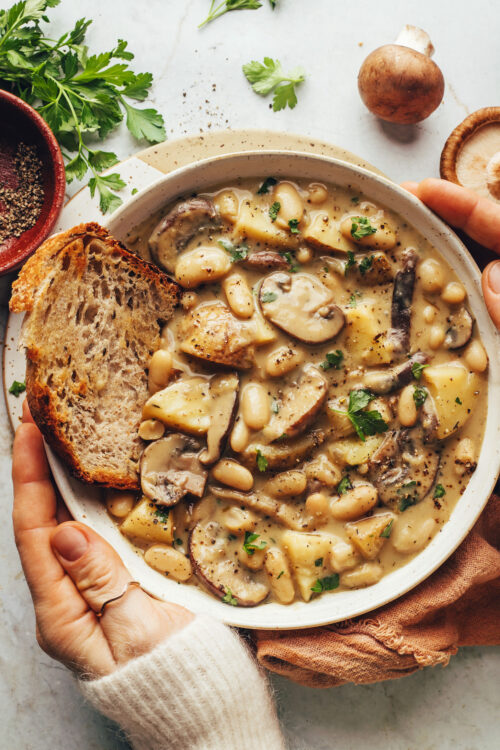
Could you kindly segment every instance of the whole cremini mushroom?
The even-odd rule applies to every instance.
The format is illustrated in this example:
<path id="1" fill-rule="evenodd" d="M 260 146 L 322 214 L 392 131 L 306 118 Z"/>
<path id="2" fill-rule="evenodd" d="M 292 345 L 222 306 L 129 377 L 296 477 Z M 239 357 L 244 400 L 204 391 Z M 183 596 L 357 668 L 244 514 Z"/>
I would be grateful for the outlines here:
<path id="1" fill-rule="evenodd" d="M 427 118 L 440 104 L 444 93 L 444 80 L 441 70 L 430 58 L 435 50 L 427 33 L 418 27 L 406 25 L 394 43 L 382 46 L 370 53 L 362 65 L 358 77 L 358 87 L 363 102 L 371 112 L 386 121 L 401 124 L 414 124 Z"/>

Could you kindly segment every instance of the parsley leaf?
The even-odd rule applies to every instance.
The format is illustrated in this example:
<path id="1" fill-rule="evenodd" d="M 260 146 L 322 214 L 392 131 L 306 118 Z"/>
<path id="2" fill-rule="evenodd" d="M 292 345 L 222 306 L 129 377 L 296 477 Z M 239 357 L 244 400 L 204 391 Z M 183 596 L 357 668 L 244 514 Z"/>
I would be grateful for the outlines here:
<path id="1" fill-rule="evenodd" d="M 233 595 L 230 588 L 226 586 L 226 592 L 223 598 L 222 599 L 223 602 L 229 604 L 233 606 L 238 606 L 238 604 L 237 600 Z"/>
<path id="2" fill-rule="evenodd" d="M 269 177 L 267 178 L 266 178 L 257 191 L 257 194 L 265 194 L 269 193 L 269 188 L 277 184 L 277 180 L 273 177 Z"/>
<path id="3" fill-rule="evenodd" d="M 352 390 L 349 395 L 348 411 L 339 410 L 335 409 L 334 411 L 347 416 L 351 422 L 359 438 L 364 442 L 367 437 L 387 431 L 388 425 L 377 410 L 367 411 L 363 411 L 376 396 L 372 392 L 364 388 Z"/>
<path id="4" fill-rule="evenodd" d="M 281 205 L 278 201 L 274 201 L 269 210 L 269 215 L 271 219 L 273 223 L 276 219 L 281 207 Z"/>
<path id="5" fill-rule="evenodd" d="M 256 9 L 261 7 L 262 3 L 257 0 L 224 0 L 217 5 L 217 0 L 211 0 L 211 3 L 208 15 L 204 21 L 197 26 L 201 28 L 207 24 L 228 12 L 235 10 Z"/>
<path id="6" fill-rule="evenodd" d="M 339 585 L 339 574 L 336 573 L 329 576 L 317 580 L 310 589 L 315 593 L 321 593 L 324 591 L 328 591 L 336 589 Z"/>
<path id="7" fill-rule="evenodd" d="M 24 392 L 26 388 L 25 382 L 14 380 L 9 388 L 9 393 L 13 395 L 17 398 L 18 398 L 20 394 Z"/>
<path id="8" fill-rule="evenodd" d="M 266 303 L 272 302 L 276 300 L 278 298 L 278 294 L 274 292 L 264 292 L 261 296 L 261 302 Z"/>
<path id="9" fill-rule="evenodd" d="M 407 508 L 416 504 L 419 500 L 418 495 L 414 489 L 416 486 L 416 481 L 410 481 L 405 484 L 396 492 L 402 496 L 399 503 L 399 508 L 400 512 L 404 512 Z"/>
<path id="10" fill-rule="evenodd" d="M 280 251 L 280 255 L 281 255 L 286 259 L 289 264 L 289 271 L 294 274 L 300 270 L 300 264 L 297 263 L 295 258 L 291 252 L 287 251 Z"/>
<path id="11" fill-rule="evenodd" d="M 287 75 L 283 70 L 280 61 L 265 56 L 263 63 L 252 61 L 243 66 L 243 72 L 255 93 L 265 96 L 274 90 L 273 105 L 273 111 L 278 111 L 288 106 L 292 109 L 296 106 L 297 100 L 295 86 L 304 81 L 305 74 L 302 68 L 295 68 Z"/>
<path id="12" fill-rule="evenodd" d="M 279 580 L 284 573 L 286 571 L 282 570 L 281 570 L 277 577 L 277 580 Z"/>
<path id="13" fill-rule="evenodd" d="M 325 361 L 321 362 L 320 366 L 323 370 L 327 370 L 331 368 L 334 368 L 338 370 L 342 368 L 342 362 L 344 358 L 344 353 L 338 349 L 334 352 L 330 352 L 326 353 L 325 357 Z"/>
<path id="14" fill-rule="evenodd" d="M 382 531 L 380 534 L 381 539 L 382 538 L 389 538 L 391 534 L 394 521 L 394 519 L 391 519 L 391 520 L 387 525 Z"/>
<path id="15" fill-rule="evenodd" d="M 428 367 L 428 365 L 422 364 L 416 361 L 412 363 L 411 369 L 413 377 L 417 380 L 420 380 L 424 368 Z"/>
<path id="16" fill-rule="evenodd" d="M 169 508 L 163 507 L 157 507 L 154 513 L 154 514 L 162 524 L 164 524 L 168 523 L 169 513 Z"/>
<path id="17" fill-rule="evenodd" d="M 371 225 L 370 221 L 368 217 L 359 216 L 351 217 L 351 229 L 350 233 L 353 238 L 358 240 L 376 233 L 377 229 Z"/>
<path id="18" fill-rule="evenodd" d="M 461 399 L 457 396 L 455 400 L 455 403 L 459 404 L 457 405 L 462 405 L 462 403 Z"/>
<path id="19" fill-rule="evenodd" d="M 288 225 L 290 229 L 291 234 L 298 234 L 301 232 L 298 228 L 299 220 L 297 219 L 291 219 L 288 223 Z"/>
<path id="20" fill-rule="evenodd" d="M 349 305 L 352 309 L 357 307 L 357 298 L 361 297 L 362 295 L 358 291 L 354 291 L 356 292 L 352 293 L 349 299 Z"/>
<path id="21" fill-rule="evenodd" d="M 446 491 L 442 484 L 439 483 L 435 485 L 434 498 L 441 498 L 445 495 Z"/>
<path id="22" fill-rule="evenodd" d="M 278 0 L 269 0 L 269 2 L 271 6 L 272 9 L 274 10 L 276 7 Z"/>
<path id="23" fill-rule="evenodd" d="M 238 246 L 235 245 L 230 241 L 226 239 L 219 239 L 218 243 L 224 250 L 230 254 L 232 264 L 246 259 L 250 250 L 246 244 L 242 244 Z"/>
<path id="24" fill-rule="evenodd" d="M 268 464 L 268 460 L 262 454 L 260 450 L 257 450 L 256 454 L 257 466 L 259 471 L 264 473 L 267 469 Z"/>
<path id="25" fill-rule="evenodd" d="M 124 40 L 119 40 L 113 49 L 90 56 L 84 43 L 86 32 L 92 21 L 79 19 L 72 29 L 54 39 L 42 29 L 41 22 L 49 22 L 46 11 L 59 5 L 59 0 L 26 0 L 17 3 L 7 10 L 0 10 L 0 75 L 1 87 L 13 92 L 38 110 L 51 128 L 61 147 L 66 164 L 66 181 L 81 180 L 90 170 L 92 177 L 89 187 L 93 196 L 97 190 L 100 197 L 100 208 L 103 213 L 116 209 L 122 202 L 117 193 L 126 185 L 117 173 L 102 176 L 100 172 L 113 166 L 118 160 L 114 153 L 94 149 L 94 143 L 105 138 L 117 128 L 125 117 L 127 126 L 133 136 L 154 143 L 164 140 L 166 135 L 162 116 L 154 109 L 139 109 L 131 105 L 129 100 L 142 101 L 146 99 L 153 80 L 151 73 L 134 73 L 127 64 L 134 57 Z"/>
<path id="26" fill-rule="evenodd" d="M 355 267 L 357 264 L 354 254 L 352 251 L 347 251 L 347 261 L 344 267 L 344 274 L 346 277 L 351 268 Z"/>
<path id="27" fill-rule="evenodd" d="M 372 266 L 374 258 L 374 255 L 370 256 L 365 256 L 361 261 L 359 265 L 359 270 L 362 276 L 364 276 L 367 271 L 369 271 Z"/>
<path id="28" fill-rule="evenodd" d="M 337 487 L 337 492 L 339 495 L 343 495 L 353 487 L 350 478 L 348 474 L 346 474 L 339 483 Z"/>
<path id="29" fill-rule="evenodd" d="M 256 550 L 262 550 L 266 547 L 267 543 L 266 541 L 262 540 L 257 544 L 256 541 L 260 535 L 246 530 L 243 546 L 242 544 L 243 548 L 247 553 L 248 555 L 252 556 Z"/>
<path id="30" fill-rule="evenodd" d="M 314 563 L 315 567 L 320 567 L 324 564 L 323 563 L 324 558 L 322 557 L 318 558 L 314 561 Z"/>
<path id="31" fill-rule="evenodd" d="M 427 398 L 428 392 L 426 388 L 419 386 L 414 386 L 413 398 L 416 406 L 419 408 L 423 405 Z"/>
<path id="32" fill-rule="evenodd" d="M 351 198 L 351 202 L 354 204 L 358 204 L 360 199 L 358 196 L 354 196 Z"/>

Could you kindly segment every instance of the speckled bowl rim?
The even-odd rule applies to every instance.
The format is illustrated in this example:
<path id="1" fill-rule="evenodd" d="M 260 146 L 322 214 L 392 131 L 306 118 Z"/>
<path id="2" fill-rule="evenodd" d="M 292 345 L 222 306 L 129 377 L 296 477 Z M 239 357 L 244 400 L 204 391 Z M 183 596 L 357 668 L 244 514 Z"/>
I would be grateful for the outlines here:
<path id="1" fill-rule="evenodd" d="M 186 166 L 159 178 L 120 208 L 108 222 L 108 229 L 123 240 L 126 232 L 156 210 L 180 195 L 203 190 L 237 177 L 264 177 L 268 175 L 329 182 L 361 191 L 369 198 L 394 210 L 425 236 L 453 267 L 467 289 L 470 305 L 490 359 L 488 379 L 488 409 L 485 434 L 477 468 L 449 520 L 426 548 L 407 564 L 385 576 L 380 582 L 367 588 L 326 594 L 307 603 L 301 602 L 285 605 L 274 603 L 262 604 L 255 608 L 230 607 L 198 587 L 175 583 L 147 566 L 142 557 L 120 533 L 117 526 L 108 516 L 103 505 L 97 502 L 98 492 L 74 480 L 56 456 L 50 452 L 50 461 L 56 482 L 74 518 L 87 523 L 108 540 L 121 556 L 134 578 L 155 597 L 180 604 L 193 611 L 208 614 L 228 624 L 253 629 L 300 629 L 341 621 L 373 610 L 399 597 L 426 579 L 450 556 L 471 529 L 488 500 L 500 470 L 500 420 L 495 419 L 500 403 L 500 338 L 487 313 L 481 294 L 480 272 L 466 248 L 454 233 L 416 198 L 389 180 L 357 166 L 329 157 L 286 151 L 252 151 L 211 157 Z"/>

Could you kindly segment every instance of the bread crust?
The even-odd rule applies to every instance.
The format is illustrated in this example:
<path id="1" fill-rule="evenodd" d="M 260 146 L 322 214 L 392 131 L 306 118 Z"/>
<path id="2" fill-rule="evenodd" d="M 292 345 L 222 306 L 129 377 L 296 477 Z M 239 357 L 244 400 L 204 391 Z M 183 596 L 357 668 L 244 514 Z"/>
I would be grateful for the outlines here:
<path id="1" fill-rule="evenodd" d="M 25 323 L 29 323 L 29 315 L 39 295 L 43 295 L 49 279 L 55 273 L 63 273 L 60 267 L 66 253 L 78 261 L 81 255 L 82 271 L 85 265 L 86 246 L 94 239 L 104 243 L 110 252 L 120 254 L 135 272 L 156 288 L 167 302 L 162 319 L 168 320 L 180 298 L 180 288 L 156 267 L 131 253 L 104 228 L 95 223 L 81 225 L 48 239 L 25 264 L 13 285 L 10 306 L 12 312 L 27 312 Z M 83 465 L 72 443 L 67 438 L 62 428 L 64 422 L 54 405 L 54 393 L 46 383 L 37 346 L 27 345 L 26 350 L 27 363 L 26 372 L 26 395 L 32 416 L 47 442 L 65 463 L 75 477 L 86 483 L 124 490 L 139 490 L 138 472 L 128 469 L 120 474 L 105 467 L 90 469 Z M 143 404 L 138 404 L 138 410 L 142 409 Z M 58 268 L 54 270 L 56 259 Z"/>

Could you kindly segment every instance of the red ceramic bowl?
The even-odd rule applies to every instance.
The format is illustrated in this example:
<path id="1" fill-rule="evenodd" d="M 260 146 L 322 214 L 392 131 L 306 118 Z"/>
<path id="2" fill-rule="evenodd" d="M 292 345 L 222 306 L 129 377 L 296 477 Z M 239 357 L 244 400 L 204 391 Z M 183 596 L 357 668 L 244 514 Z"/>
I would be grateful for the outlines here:
<path id="1" fill-rule="evenodd" d="M 64 163 L 59 146 L 49 126 L 35 110 L 19 98 L 7 92 L 0 90 L 0 183 L 3 177 L 12 174 L 12 159 L 19 141 L 37 147 L 39 157 L 42 162 L 42 179 L 44 190 L 44 199 L 40 215 L 34 226 L 25 232 L 18 238 L 8 238 L 0 248 L 0 276 L 8 273 L 19 267 L 51 233 L 62 208 L 65 190 L 65 176 Z"/>

